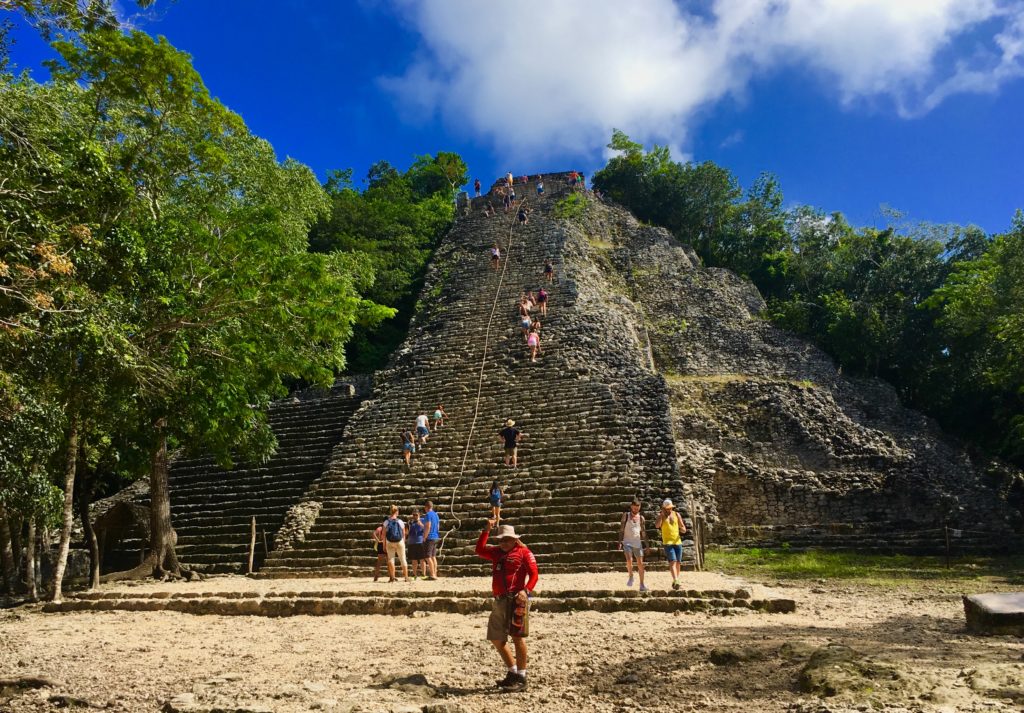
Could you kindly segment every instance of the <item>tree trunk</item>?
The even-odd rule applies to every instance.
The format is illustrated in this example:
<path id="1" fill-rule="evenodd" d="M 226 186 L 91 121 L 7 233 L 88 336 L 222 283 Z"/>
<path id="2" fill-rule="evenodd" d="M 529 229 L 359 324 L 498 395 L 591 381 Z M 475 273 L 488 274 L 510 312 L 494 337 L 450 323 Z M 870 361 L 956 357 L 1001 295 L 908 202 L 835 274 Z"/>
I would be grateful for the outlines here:
<path id="1" fill-rule="evenodd" d="M 15 515 L 8 519 L 11 534 L 10 537 L 13 554 L 13 558 L 14 570 L 12 578 L 17 585 L 18 580 L 18 574 L 21 570 L 22 545 L 22 534 L 24 525 L 23 518 L 19 515 Z"/>
<path id="2" fill-rule="evenodd" d="M 151 462 L 150 503 L 151 529 L 151 552 L 150 557 L 153 561 L 153 576 L 159 578 L 169 576 L 181 576 L 181 569 L 175 552 L 176 534 L 172 526 L 171 519 L 168 474 L 168 460 L 166 434 L 166 420 L 161 418 L 155 424 L 158 436 L 158 444 L 152 455 Z"/>
<path id="3" fill-rule="evenodd" d="M 31 601 L 37 601 L 38 595 L 36 577 L 36 521 L 35 517 L 30 517 L 28 521 L 28 530 L 26 544 L 25 571 L 25 582 L 26 590 Z"/>
<path id="4" fill-rule="evenodd" d="M 0 504 L 0 571 L 2 569 L 3 593 L 11 596 L 15 595 L 16 568 L 14 552 L 12 548 L 12 541 L 7 510 Z"/>
<path id="5" fill-rule="evenodd" d="M 66 567 L 69 550 L 74 511 L 74 487 L 78 454 L 78 429 L 79 425 L 77 412 L 72 411 L 70 415 L 68 437 L 65 461 L 65 480 L 62 529 L 51 589 L 51 601 L 59 603 L 62 599 L 62 581 Z"/>
<path id="6" fill-rule="evenodd" d="M 84 540 L 89 550 L 90 562 L 90 572 L 89 589 L 97 588 L 100 583 L 100 557 L 98 541 L 90 519 L 89 506 L 91 498 L 91 475 L 83 457 L 79 463 L 78 469 L 79 473 L 79 483 L 77 494 L 79 516 L 82 523 Z"/>

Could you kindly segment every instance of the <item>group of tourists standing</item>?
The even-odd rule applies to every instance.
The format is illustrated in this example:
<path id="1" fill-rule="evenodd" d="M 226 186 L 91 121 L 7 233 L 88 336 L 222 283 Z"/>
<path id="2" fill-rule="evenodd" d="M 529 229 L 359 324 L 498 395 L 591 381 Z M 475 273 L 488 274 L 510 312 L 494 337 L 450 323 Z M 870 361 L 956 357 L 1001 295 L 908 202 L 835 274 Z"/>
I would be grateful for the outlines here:
<path id="1" fill-rule="evenodd" d="M 437 551 L 440 539 L 440 519 L 430 500 L 423 502 L 423 515 L 415 508 L 408 523 L 400 519 L 399 506 L 391 504 L 388 517 L 374 531 L 372 537 L 377 558 L 374 569 L 374 582 L 378 581 L 382 565 L 386 566 L 390 583 L 397 581 L 396 572 L 396 559 L 401 569 L 404 580 L 409 583 L 408 561 L 413 561 L 413 579 L 419 579 L 421 567 L 424 579 L 432 581 L 437 579 Z"/>

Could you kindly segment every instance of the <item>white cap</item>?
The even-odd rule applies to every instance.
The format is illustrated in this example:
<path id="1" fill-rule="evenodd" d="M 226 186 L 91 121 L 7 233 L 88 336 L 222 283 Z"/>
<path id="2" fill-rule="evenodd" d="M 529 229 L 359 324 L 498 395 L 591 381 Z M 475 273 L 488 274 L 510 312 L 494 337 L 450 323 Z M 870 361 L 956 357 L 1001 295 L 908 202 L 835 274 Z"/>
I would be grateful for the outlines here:
<path id="1" fill-rule="evenodd" d="M 665 499 L 662 504 L 662 508 L 667 507 L 671 508 L 674 507 L 673 502 L 669 499 Z"/>

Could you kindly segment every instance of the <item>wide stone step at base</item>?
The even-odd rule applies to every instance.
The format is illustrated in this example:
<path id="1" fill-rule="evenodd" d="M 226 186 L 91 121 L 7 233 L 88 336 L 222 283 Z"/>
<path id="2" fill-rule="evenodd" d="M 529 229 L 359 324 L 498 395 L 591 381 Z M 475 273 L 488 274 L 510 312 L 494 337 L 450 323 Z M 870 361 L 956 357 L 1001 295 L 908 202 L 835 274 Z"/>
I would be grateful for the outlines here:
<path id="1" fill-rule="evenodd" d="M 199 615 L 249 616 L 410 615 L 418 611 L 476 614 L 491 610 L 490 578 L 386 583 L 371 582 L 368 578 L 327 580 L 258 581 L 254 578 L 229 577 L 176 585 L 115 588 L 80 594 L 61 603 L 44 605 L 45 612 L 99 611 L 170 611 Z M 544 575 L 530 605 L 536 613 L 556 613 L 578 611 L 618 612 L 622 611 L 740 613 L 788 613 L 795 610 L 795 601 L 773 591 L 730 578 L 696 573 L 678 590 L 654 588 L 645 593 L 623 587 L 621 574 L 591 573 L 587 575 Z"/>

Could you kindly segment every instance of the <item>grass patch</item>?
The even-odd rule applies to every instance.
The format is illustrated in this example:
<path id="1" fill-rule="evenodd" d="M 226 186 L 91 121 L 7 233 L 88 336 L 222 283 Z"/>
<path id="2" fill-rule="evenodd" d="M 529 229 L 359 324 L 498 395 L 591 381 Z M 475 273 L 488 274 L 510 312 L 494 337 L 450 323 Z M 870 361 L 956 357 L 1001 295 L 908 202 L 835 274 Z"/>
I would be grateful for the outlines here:
<path id="1" fill-rule="evenodd" d="M 706 554 L 706 568 L 742 576 L 786 580 L 836 580 L 879 587 L 926 588 L 932 584 L 957 584 L 976 591 L 980 586 L 1019 586 L 1024 584 L 1024 555 L 992 557 L 953 557 L 947 569 L 944 557 L 897 555 L 874 555 L 840 552 L 813 551 L 793 552 L 784 549 L 767 549 L 753 548 L 734 551 L 709 550 Z"/>
<path id="2" fill-rule="evenodd" d="M 586 196 L 581 193 L 573 193 L 561 199 L 556 204 L 554 213 L 559 219 L 568 220 L 577 220 L 582 218 L 588 204 Z"/>

